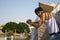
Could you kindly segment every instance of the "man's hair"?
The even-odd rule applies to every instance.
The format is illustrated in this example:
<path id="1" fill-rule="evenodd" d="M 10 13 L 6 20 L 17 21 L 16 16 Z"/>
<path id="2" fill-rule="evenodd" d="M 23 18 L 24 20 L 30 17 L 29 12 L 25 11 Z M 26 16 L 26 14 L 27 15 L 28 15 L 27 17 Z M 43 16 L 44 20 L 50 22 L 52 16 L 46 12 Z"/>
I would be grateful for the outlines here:
<path id="1" fill-rule="evenodd" d="M 35 10 L 36 15 L 39 11 L 43 11 L 44 10 L 40 7 L 37 7 Z"/>

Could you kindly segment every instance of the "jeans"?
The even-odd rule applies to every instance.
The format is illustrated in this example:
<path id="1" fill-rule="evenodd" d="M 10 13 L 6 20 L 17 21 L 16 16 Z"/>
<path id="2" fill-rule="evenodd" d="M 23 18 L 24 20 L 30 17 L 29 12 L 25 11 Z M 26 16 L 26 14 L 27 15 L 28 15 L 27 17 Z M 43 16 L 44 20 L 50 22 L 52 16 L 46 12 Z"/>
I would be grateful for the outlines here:
<path id="1" fill-rule="evenodd" d="M 50 40 L 60 40 L 60 34 L 54 34 L 56 35 L 51 35 L 49 39 Z"/>

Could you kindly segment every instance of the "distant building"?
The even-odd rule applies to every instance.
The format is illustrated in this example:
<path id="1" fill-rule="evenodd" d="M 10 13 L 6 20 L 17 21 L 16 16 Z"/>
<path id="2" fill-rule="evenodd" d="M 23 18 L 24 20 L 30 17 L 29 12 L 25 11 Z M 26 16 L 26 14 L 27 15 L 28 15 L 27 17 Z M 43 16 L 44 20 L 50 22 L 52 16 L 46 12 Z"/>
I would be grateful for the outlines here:
<path id="1" fill-rule="evenodd" d="M 1 24 L 0 26 L 0 33 L 2 33 L 2 28 L 3 28 Z"/>

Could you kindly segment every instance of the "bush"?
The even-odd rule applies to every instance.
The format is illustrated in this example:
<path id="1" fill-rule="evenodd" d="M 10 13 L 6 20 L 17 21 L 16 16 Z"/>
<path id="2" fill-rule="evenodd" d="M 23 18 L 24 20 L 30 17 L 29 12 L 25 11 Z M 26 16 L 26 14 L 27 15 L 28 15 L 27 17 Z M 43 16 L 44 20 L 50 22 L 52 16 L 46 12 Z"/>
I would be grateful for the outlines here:
<path id="1" fill-rule="evenodd" d="M 6 35 L 9 36 L 13 35 L 13 31 L 9 30 Z"/>

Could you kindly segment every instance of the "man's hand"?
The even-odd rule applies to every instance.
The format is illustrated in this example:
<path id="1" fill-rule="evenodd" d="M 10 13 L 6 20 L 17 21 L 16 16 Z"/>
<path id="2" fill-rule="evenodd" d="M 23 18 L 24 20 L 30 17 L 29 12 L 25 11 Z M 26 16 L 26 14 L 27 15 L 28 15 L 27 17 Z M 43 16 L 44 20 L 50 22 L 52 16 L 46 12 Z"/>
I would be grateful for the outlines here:
<path id="1" fill-rule="evenodd" d="M 29 24 L 30 24 L 30 25 L 35 27 L 36 29 L 40 26 L 38 26 L 38 22 L 32 22 L 31 19 L 29 19 L 25 22 Z"/>
<path id="2" fill-rule="evenodd" d="M 31 19 L 27 19 L 29 20 L 25 21 L 29 24 L 33 23 L 32 22 Z"/>

